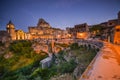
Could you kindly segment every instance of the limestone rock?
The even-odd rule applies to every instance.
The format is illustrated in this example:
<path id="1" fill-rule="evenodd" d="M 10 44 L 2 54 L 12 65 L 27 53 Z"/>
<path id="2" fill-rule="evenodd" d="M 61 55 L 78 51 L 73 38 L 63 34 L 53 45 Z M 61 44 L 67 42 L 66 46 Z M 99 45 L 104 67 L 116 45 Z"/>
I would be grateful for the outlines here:
<path id="1" fill-rule="evenodd" d="M 85 68 L 85 66 L 81 64 L 79 65 L 74 69 L 73 74 L 76 79 L 77 79 L 82 75 L 83 71 Z"/>

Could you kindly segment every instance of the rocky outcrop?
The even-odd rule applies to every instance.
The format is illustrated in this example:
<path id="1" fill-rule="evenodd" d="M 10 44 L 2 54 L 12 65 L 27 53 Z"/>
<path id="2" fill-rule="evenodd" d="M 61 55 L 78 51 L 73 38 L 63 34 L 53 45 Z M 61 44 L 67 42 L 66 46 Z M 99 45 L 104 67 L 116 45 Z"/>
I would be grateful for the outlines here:
<path id="1" fill-rule="evenodd" d="M 3 56 L 5 57 L 3 58 L 7 59 L 12 57 L 13 56 L 12 52 L 9 52 Z"/>
<path id="2" fill-rule="evenodd" d="M 86 65 L 81 64 L 79 65 L 74 69 L 73 74 L 76 79 L 78 79 L 82 74 L 86 67 L 84 66 Z"/>

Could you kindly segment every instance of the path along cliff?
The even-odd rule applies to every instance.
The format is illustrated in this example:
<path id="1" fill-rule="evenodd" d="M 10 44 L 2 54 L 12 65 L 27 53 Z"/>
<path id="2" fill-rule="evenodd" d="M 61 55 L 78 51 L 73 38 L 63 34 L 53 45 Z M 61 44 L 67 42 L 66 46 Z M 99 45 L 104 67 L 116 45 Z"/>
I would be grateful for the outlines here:
<path id="1" fill-rule="evenodd" d="M 92 61 L 88 67 L 82 75 L 79 80 L 120 80 L 120 45 L 117 45 L 106 42 L 104 42 L 104 46 L 102 47 L 100 51 Z"/>

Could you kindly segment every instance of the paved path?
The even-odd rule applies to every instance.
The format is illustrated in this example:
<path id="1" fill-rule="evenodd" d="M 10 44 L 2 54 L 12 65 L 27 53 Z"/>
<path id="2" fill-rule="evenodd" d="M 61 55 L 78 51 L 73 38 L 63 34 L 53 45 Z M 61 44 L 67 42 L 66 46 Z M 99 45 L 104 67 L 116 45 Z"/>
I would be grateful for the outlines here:
<path id="1" fill-rule="evenodd" d="M 91 63 L 83 74 L 81 78 L 78 80 L 120 80 L 120 46 L 115 45 L 105 42 L 103 48 L 101 50 Z"/>

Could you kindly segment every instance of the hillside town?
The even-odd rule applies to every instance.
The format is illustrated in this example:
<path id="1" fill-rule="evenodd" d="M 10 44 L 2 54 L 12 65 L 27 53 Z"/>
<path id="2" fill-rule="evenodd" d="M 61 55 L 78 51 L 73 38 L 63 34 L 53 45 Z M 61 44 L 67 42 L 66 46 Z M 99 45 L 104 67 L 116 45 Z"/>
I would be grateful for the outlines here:
<path id="1" fill-rule="evenodd" d="M 112 19 L 105 22 L 99 23 L 94 25 L 90 25 L 86 23 L 78 24 L 77 24 L 72 27 L 66 27 L 66 30 L 61 29 L 52 27 L 48 22 L 41 18 L 38 20 L 38 24 L 35 26 L 28 26 L 28 32 L 26 32 L 21 29 L 16 30 L 16 27 L 12 21 L 9 21 L 6 25 L 6 30 L 0 30 L 0 79 L 3 80 L 96 80 L 102 78 L 102 80 L 110 79 L 108 80 L 115 79 L 113 80 L 120 79 L 119 72 L 120 72 L 120 68 L 118 64 L 116 63 L 120 63 L 120 57 L 119 53 L 120 45 L 120 12 L 119 10 L 117 17 L 117 19 Z M 115 69 L 114 73 L 108 74 L 110 73 L 105 72 L 105 68 L 110 72 L 114 71 Z M 111 57 L 115 59 L 114 62 L 111 63 Z M 108 68 L 111 64 L 115 66 L 110 68 Z M 102 73 L 95 72 L 98 71 Z M 100 75 L 104 73 L 105 77 L 104 75 Z M 113 76 L 110 75 L 113 74 Z M 98 70 L 100 69 L 101 71 Z"/>
<path id="2" fill-rule="evenodd" d="M 117 19 L 108 20 L 108 21 L 100 23 L 93 25 L 89 25 L 86 23 L 78 24 L 73 27 L 66 27 L 66 30 L 63 30 L 59 28 L 55 28 L 51 27 L 51 25 L 43 19 L 42 18 L 38 20 L 38 24 L 35 26 L 29 26 L 28 28 L 28 32 L 25 32 L 21 29 L 16 30 L 16 27 L 15 27 L 13 22 L 11 21 L 10 20 L 6 26 L 6 30 L 0 30 L 0 41 L 4 43 L 4 42 L 18 40 L 30 40 L 39 39 L 44 40 L 48 41 L 46 40 L 51 40 L 53 39 L 57 41 L 57 40 L 70 39 L 85 39 L 83 40 L 94 38 L 107 41 L 115 43 L 120 43 L 120 42 L 115 40 L 118 38 L 114 35 L 119 35 L 119 31 L 119 27 L 115 27 L 119 25 L 120 25 L 120 12 L 118 12 Z M 115 32 L 117 32 L 118 30 L 118 33 Z"/>

